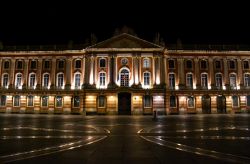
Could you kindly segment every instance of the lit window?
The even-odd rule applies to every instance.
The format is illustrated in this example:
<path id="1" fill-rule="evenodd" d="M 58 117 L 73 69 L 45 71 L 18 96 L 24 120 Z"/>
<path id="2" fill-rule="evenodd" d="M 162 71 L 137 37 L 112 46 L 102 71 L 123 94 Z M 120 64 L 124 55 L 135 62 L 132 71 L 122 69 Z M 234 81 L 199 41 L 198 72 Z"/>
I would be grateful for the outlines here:
<path id="1" fill-rule="evenodd" d="M 169 69 L 174 69 L 175 68 L 175 64 L 174 60 L 169 60 L 168 63 Z"/>
<path id="2" fill-rule="evenodd" d="M 56 96 L 55 101 L 56 101 L 55 104 L 56 107 L 62 107 L 63 104 L 61 103 L 63 103 L 62 96 Z"/>
<path id="3" fill-rule="evenodd" d="M 105 106 L 105 96 L 99 96 L 98 99 L 98 107 L 100 108 L 104 108 Z"/>
<path id="4" fill-rule="evenodd" d="M 249 61 L 245 60 L 244 62 L 243 60 L 243 68 L 245 69 L 249 69 Z"/>
<path id="5" fill-rule="evenodd" d="M 247 74 L 244 74 L 244 86 L 249 87 L 250 85 L 250 74 L 249 73 L 245 73 Z"/>
<path id="6" fill-rule="evenodd" d="M 34 103 L 34 99 L 32 95 L 28 95 L 30 96 L 27 96 L 27 106 L 29 107 L 33 107 L 34 105 L 33 101 Z"/>
<path id="7" fill-rule="evenodd" d="M 106 67 L 106 60 L 104 59 L 100 59 L 99 63 L 100 61 L 100 67 L 103 68 L 101 67 Z"/>
<path id="8" fill-rule="evenodd" d="M 8 88 L 9 80 L 9 75 L 8 74 L 4 74 L 3 76 L 3 80 L 2 85 L 4 88 Z"/>
<path id="9" fill-rule="evenodd" d="M 43 75 L 43 86 L 44 88 L 48 88 L 49 86 L 49 74 L 47 73 Z"/>
<path id="10" fill-rule="evenodd" d="M 144 84 L 145 86 L 149 86 L 150 84 L 150 73 L 148 72 L 144 72 Z"/>
<path id="11" fill-rule="evenodd" d="M 152 107 L 152 99 L 150 95 L 145 95 L 144 98 L 144 107 Z"/>
<path id="12" fill-rule="evenodd" d="M 19 89 L 21 88 L 22 84 L 22 75 L 23 74 L 20 73 L 16 74 L 15 87 Z"/>
<path id="13" fill-rule="evenodd" d="M 125 69 L 123 69 L 120 74 L 120 85 L 123 86 L 128 87 L 129 85 L 129 71 Z"/>
<path id="14" fill-rule="evenodd" d="M 175 108 L 176 106 L 176 96 L 172 96 L 174 95 L 170 96 L 170 106 L 171 108 Z"/>
<path id="15" fill-rule="evenodd" d="M 146 59 L 143 59 L 143 67 L 145 68 L 149 68 L 150 66 L 150 60 L 148 58 L 144 58 Z"/>
<path id="16" fill-rule="evenodd" d="M 59 73 L 58 75 L 57 73 L 57 86 L 58 88 L 62 88 L 64 83 L 64 77 L 63 73 Z"/>
<path id="17" fill-rule="evenodd" d="M 100 81 L 100 87 L 104 87 L 105 85 L 106 73 L 102 72 L 101 71 L 99 75 Z"/>
<path id="18" fill-rule="evenodd" d="M 221 86 L 222 88 L 222 76 L 219 72 L 219 74 L 216 74 L 215 77 L 216 87 L 220 88 Z"/>
<path id="19" fill-rule="evenodd" d="M 6 95 L 1 95 L 0 98 L 0 105 L 1 107 L 6 106 Z"/>
<path id="20" fill-rule="evenodd" d="M 80 97 L 78 96 L 74 96 L 73 99 L 73 107 L 80 107 Z"/>
<path id="21" fill-rule="evenodd" d="M 20 96 L 19 95 L 15 95 L 13 98 L 13 106 L 15 107 L 19 107 L 20 105 Z"/>
<path id="22" fill-rule="evenodd" d="M 230 74 L 229 76 L 229 80 L 231 89 L 236 89 L 236 75 L 234 74 Z"/>
<path id="23" fill-rule="evenodd" d="M 33 73 L 31 73 L 29 79 L 29 86 L 30 88 L 34 88 L 35 86 L 36 75 Z"/>
<path id="24" fill-rule="evenodd" d="M 188 87 L 192 88 L 193 86 L 193 77 L 192 73 L 187 73 L 186 78 L 186 83 L 187 87 Z"/>
<path id="25" fill-rule="evenodd" d="M 188 108 L 194 108 L 195 104 L 194 101 L 194 97 L 193 96 L 189 96 L 187 99 L 187 102 Z"/>
<path id="26" fill-rule="evenodd" d="M 48 107 L 48 96 L 42 96 L 41 100 L 42 98 L 42 107 Z"/>
<path id="27" fill-rule="evenodd" d="M 208 84 L 208 75 L 206 73 L 202 73 L 201 76 L 201 87 L 206 88 L 207 88 Z"/>
<path id="28" fill-rule="evenodd" d="M 232 106 L 235 107 L 239 107 L 239 100 L 238 96 L 234 95 L 233 97 L 232 95 Z"/>
<path id="29" fill-rule="evenodd" d="M 173 73 L 169 73 L 169 85 L 170 89 L 175 89 L 175 74 Z"/>

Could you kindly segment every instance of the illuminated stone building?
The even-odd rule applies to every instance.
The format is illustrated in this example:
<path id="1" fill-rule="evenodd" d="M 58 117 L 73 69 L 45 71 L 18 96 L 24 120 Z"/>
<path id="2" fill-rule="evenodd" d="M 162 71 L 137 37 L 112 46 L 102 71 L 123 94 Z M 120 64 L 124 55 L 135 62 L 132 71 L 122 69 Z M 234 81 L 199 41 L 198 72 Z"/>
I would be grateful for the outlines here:
<path id="1" fill-rule="evenodd" d="M 245 112 L 250 109 L 250 68 L 249 64 L 250 56 L 250 51 L 224 51 L 202 50 L 181 50 L 171 49 L 157 45 L 128 34 L 122 34 L 81 50 L 41 51 L 0 51 L 0 112 L 5 113 L 59 113 L 92 114 L 128 114 L 137 115 L 152 114 L 154 109 L 159 114 L 215 113 L 230 113 Z"/>

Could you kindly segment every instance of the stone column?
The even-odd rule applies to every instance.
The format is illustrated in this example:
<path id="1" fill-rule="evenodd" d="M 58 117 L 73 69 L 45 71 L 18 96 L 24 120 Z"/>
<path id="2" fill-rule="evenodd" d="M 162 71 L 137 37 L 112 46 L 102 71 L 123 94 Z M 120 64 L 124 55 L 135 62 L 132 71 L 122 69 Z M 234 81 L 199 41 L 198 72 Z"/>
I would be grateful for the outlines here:
<path id="1" fill-rule="evenodd" d="M 57 75 L 55 75 L 56 73 L 56 66 L 57 62 L 56 64 L 56 58 L 52 58 L 51 65 L 51 87 L 49 88 L 54 89 L 55 89 L 56 83 L 55 77 L 56 78 L 55 76 Z"/>
<path id="2" fill-rule="evenodd" d="M 84 81 L 85 77 L 85 55 L 82 59 L 82 71 L 81 76 L 82 76 L 81 80 L 82 86 L 84 86 L 85 80 Z"/>
<path id="3" fill-rule="evenodd" d="M 0 58 L 0 89 L 2 86 L 2 82 L 1 84 L 2 78 L 2 68 L 3 66 L 2 62 L 2 58 Z"/>
<path id="4" fill-rule="evenodd" d="M 237 60 L 237 87 L 238 85 L 242 88 L 244 85 L 244 79 L 243 81 L 244 77 L 243 78 L 244 75 L 242 73 L 242 68 L 243 70 L 242 65 L 242 61 L 239 57 Z"/>
<path id="5" fill-rule="evenodd" d="M 85 66 L 83 67 L 85 67 L 84 76 L 84 86 L 88 86 L 89 85 L 90 73 L 90 61 L 91 61 L 89 56 L 85 56 L 84 58 L 85 62 Z"/>
<path id="6" fill-rule="evenodd" d="M 184 59 L 183 58 L 179 58 L 178 60 L 177 58 L 178 66 L 178 73 L 179 85 L 179 89 L 181 89 L 185 88 L 185 81 L 184 66 Z"/>
<path id="7" fill-rule="evenodd" d="M 113 55 L 113 60 L 112 58 L 113 62 L 112 60 L 113 66 L 112 65 L 113 72 L 112 77 L 113 75 L 112 80 L 114 87 L 118 86 L 116 85 L 117 77 L 117 69 L 116 64 L 117 56 L 115 55 Z"/>
<path id="8" fill-rule="evenodd" d="M 196 85 L 196 88 L 199 89 L 201 85 L 200 84 L 200 80 L 201 76 L 200 78 L 199 65 L 199 59 L 197 58 L 194 59 L 195 65 L 195 70 L 194 77 Z"/>
<path id="9" fill-rule="evenodd" d="M 116 78 L 116 66 L 115 62 L 116 64 L 116 59 L 115 59 L 113 54 L 108 58 L 109 60 L 109 81 L 108 88 L 113 88 L 117 85 L 115 84 Z"/>
<path id="10" fill-rule="evenodd" d="M 228 68 L 227 59 L 225 58 L 223 58 L 224 72 L 224 79 L 223 77 L 224 84 L 227 90 L 229 87 L 229 83 L 228 79 L 229 81 Z"/>
<path id="11" fill-rule="evenodd" d="M 24 67 L 23 80 L 23 84 L 22 88 L 24 89 L 28 88 L 26 87 L 30 85 L 28 85 L 29 79 L 29 75 L 28 71 L 29 67 L 29 59 L 25 59 L 24 62 Z"/>
<path id="12" fill-rule="evenodd" d="M 213 62 L 213 58 L 209 58 L 208 60 L 209 64 L 209 76 L 211 88 L 214 89 L 215 87 L 215 80 L 214 82 L 215 75 Z"/>
<path id="13" fill-rule="evenodd" d="M 166 76 L 167 72 L 166 69 L 167 71 L 166 64 L 166 59 L 165 55 L 162 56 L 161 65 L 161 71 L 162 69 L 161 74 L 161 82 L 165 87 L 166 83 Z"/>
<path id="14" fill-rule="evenodd" d="M 41 73 L 42 69 L 42 60 L 40 57 L 38 60 L 37 71 L 36 75 L 37 81 L 36 89 L 40 89 L 41 87 L 41 85 L 42 81 L 41 83 L 42 75 Z"/>
<path id="15" fill-rule="evenodd" d="M 139 79 L 139 84 L 141 87 L 142 79 L 142 59 L 140 55 L 139 59 L 138 63 L 139 61 L 139 70 L 138 74 L 139 78 L 138 81 Z M 150 67 L 152 67 L 152 63 L 151 58 L 149 58 L 150 60 Z M 151 81 L 152 81 L 152 80 L 151 79 Z"/>
<path id="16" fill-rule="evenodd" d="M 155 84 L 155 76 L 156 78 L 155 71 L 156 73 L 155 68 L 155 56 L 153 56 L 152 61 L 152 76 L 153 82 L 152 80 L 153 84 L 154 86 Z"/>
<path id="17" fill-rule="evenodd" d="M 16 59 L 15 58 L 11 58 L 10 69 L 10 79 L 9 88 L 14 88 L 14 87 L 15 83 L 14 85 L 15 81 L 15 61 Z"/>
<path id="18" fill-rule="evenodd" d="M 66 61 L 66 82 L 65 89 L 69 89 L 67 90 L 71 89 L 71 87 L 72 81 L 71 83 L 72 75 L 72 59 L 71 58 L 67 58 Z"/>

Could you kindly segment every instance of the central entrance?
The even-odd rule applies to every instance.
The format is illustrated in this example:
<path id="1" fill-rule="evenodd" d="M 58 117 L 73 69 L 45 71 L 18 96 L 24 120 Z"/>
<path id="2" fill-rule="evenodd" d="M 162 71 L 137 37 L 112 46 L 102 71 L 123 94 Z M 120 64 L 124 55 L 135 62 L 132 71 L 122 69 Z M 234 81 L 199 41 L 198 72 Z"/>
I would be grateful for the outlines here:
<path id="1" fill-rule="evenodd" d="M 131 115 L 131 93 L 125 92 L 120 92 L 122 93 L 118 93 L 118 114 L 121 115 Z"/>

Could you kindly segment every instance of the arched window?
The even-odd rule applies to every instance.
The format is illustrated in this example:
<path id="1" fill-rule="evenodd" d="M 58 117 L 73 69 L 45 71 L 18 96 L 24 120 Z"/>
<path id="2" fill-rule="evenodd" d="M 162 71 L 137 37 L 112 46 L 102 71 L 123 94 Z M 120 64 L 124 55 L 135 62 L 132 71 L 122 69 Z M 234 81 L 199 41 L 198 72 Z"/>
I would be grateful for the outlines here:
<path id="1" fill-rule="evenodd" d="M 144 86 L 149 86 L 150 84 L 150 72 L 145 72 L 143 73 L 144 79 Z"/>
<path id="2" fill-rule="evenodd" d="M 80 85 L 82 84 L 80 84 L 81 74 L 79 73 L 75 73 L 74 76 L 74 81 L 75 89 L 80 89 Z"/>
<path id="3" fill-rule="evenodd" d="M 187 73 L 186 76 L 186 86 L 192 88 L 193 86 L 193 74 L 191 73 Z"/>
<path id="4" fill-rule="evenodd" d="M 21 73 L 17 73 L 16 75 L 15 84 L 15 88 L 21 89 L 22 85 L 22 74 Z"/>
<path id="5" fill-rule="evenodd" d="M 203 88 L 207 88 L 208 86 L 208 77 L 207 73 L 202 73 L 201 76 L 201 87 Z"/>
<path id="6" fill-rule="evenodd" d="M 9 76 L 6 72 L 4 75 L 3 73 L 3 78 L 1 79 L 3 79 L 2 83 L 2 87 L 7 88 L 8 88 L 9 82 Z"/>
<path id="7" fill-rule="evenodd" d="M 235 107 L 239 107 L 239 97 L 235 95 L 233 96 L 232 97 L 232 106 Z"/>
<path id="8" fill-rule="evenodd" d="M 126 69 L 122 69 L 120 73 L 120 86 L 124 86 L 128 87 L 129 85 L 129 71 Z"/>
<path id="9" fill-rule="evenodd" d="M 244 85 L 245 87 L 249 87 L 250 85 L 250 74 L 249 73 L 245 73 L 244 76 Z"/>
<path id="10" fill-rule="evenodd" d="M 102 68 L 106 67 L 106 59 L 101 58 L 99 61 L 100 63 L 99 67 L 100 65 L 100 68 Z"/>
<path id="11" fill-rule="evenodd" d="M 236 74 L 235 73 L 231 73 L 229 76 L 229 80 L 231 89 L 236 89 Z"/>
<path id="12" fill-rule="evenodd" d="M 28 95 L 30 96 L 27 96 L 27 106 L 29 107 L 33 107 L 34 105 L 34 97 L 32 95 Z"/>
<path id="13" fill-rule="evenodd" d="M 15 107 L 19 107 L 20 105 L 20 96 L 19 95 L 15 95 L 13 98 L 13 106 Z"/>
<path id="14" fill-rule="evenodd" d="M 169 73 L 169 88 L 171 89 L 175 89 L 175 74 L 173 73 Z"/>
<path id="15" fill-rule="evenodd" d="M 149 58 L 144 58 L 143 61 L 143 67 L 145 68 L 149 68 L 150 66 L 150 62 Z"/>
<path id="16" fill-rule="evenodd" d="M 76 68 L 81 68 L 81 61 L 82 60 L 79 59 L 75 60 L 75 68 L 78 69 Z"/>
<path id="17" fill-rule="evenodd" d="M 35 86 L 36 77 L 35 73 L 31 73 L 29 76 L 29 86 L 30 88 L 34 88 Z"/>
<path id="18" fill-rule="evenodd" d="M 44 88 L 48 88 L 49 86 L 49 80 L 50 78 L 49 73 L 45 73 L 44 75 L 43 73 L 43 83 L 42 84 Z"/>
<path id="19" fill-rule="evenodd" d="M 215 78 L 216 87 L 219 88 L 223 87 L 222 86 L 222 74 L 220 73 L 216 73 Z"/>
<path id="20" fill-rule="evenodd" d="M 64 85 L 64 74 L 62 73 L 58 73 L 57 76 L 57 86 L 58 88 L 62 88 Z"/>
<path id="21" fill-rule="evenodd" d="M 105 87 L 106 83 L 106 73 L 104 72 L 100 72 L 99 75 L 99 84 L 101 88 Z"/>

